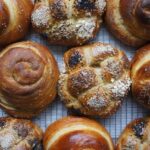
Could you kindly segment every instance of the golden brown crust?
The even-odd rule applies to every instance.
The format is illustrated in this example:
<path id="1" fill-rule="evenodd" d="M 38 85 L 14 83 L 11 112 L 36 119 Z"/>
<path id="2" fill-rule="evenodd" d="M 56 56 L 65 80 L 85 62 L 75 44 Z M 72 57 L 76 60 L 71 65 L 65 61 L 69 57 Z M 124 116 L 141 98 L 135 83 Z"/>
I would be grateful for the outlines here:
<path id="1" fill-rule="evenodd" d="M 145 44 L 146 42 L 150 40 L 150 32 L 149 34 L 150 28 L 150 20 L 149 1 L 147 0 L 107 0 L 106 22 L 107 25 L 109 30 L 120 40 L 124 43 L 131 46 L 138 47 Z"/>
<path id="2" fill-rule="evenodd" d="M 52 102 L 56 94 L 56 86 L 58 78 L 58 67 L 56 62 L 54 58 L 47 48 L 37 43 L 28 41 L 26 42 L 22 42 L 10 45 L 4 49 L 0 55 L 0 77 L 1 81 L 0 86 L 0 106 L 8 113 L 13 116 L 23 118 L 29 118 L 33 117 L 41 112 L 48 104 Z"/>
<path id="3" fill-rule="evenodd" d="M 150 118 L 139 118 L 141 119 L 137 119 L 128 124 L 122 133 L 119 138 L 116 146 L 116 150 L 148 150 L 149 148 L 150 138 L 149 140 L 150 132 Z"/>
<path id="4" fill-rule="evenodd" d="M 85 150 L 91 149 L 98 150 L 102 149 L 105 150 L 112 150 L 114 149 L 112 140 L 109 134 L 105 128 L 100 124 L 92 120 L 90 120 L 86 118 L 81 118 L 73 117 L 69 116 L 71 117 L 65 117 L 55 122 L 48 127 L 45 133 L 43 142 L 45 150 L 58 150 L 58 146 L 59 148 L 59 150 Z"/>
<path id="5" fill-rule="evenodd" d="M 32 20 L 33 28 L 44 36 L 48 38 L 48 40 L 51 44 L 68 45 L 72 46 L 73 45 L 81 45 L 89 41 L 89 40 L 94 38 L 99 30 L 102 20 L 102 16 L 106 4 L 105 0 L 53 0 L 39 0 L 35 5 L 35 7 L 32 16 Z"/>
<path id="6" fill-rule="evenodd" d="M 82 114 L 89 115 L 97 115 L 104 118 L 109 116 L 113 114 L 118 108 L 120 106 L 123 99 L 127 94 L 131 84 L 130 77 L 130 64 L 127 57 L 124 52 L 121 51 L 112 47 L 108 44 L 96 43 L 80 47 L 73 48 L 66 52 L 64 56 L 64 60 L 66 67 L 66 72 L 61 74 L 58 87 L 60 97 L 65 103 L 68 108 L 72 108 L 80 110 Z"/>
<path id="7" fill-rule="evenodd" d="M 0 118 L 0 149 L 3 150 L 34 150 L 32 149 L 40 150 L 42 147 L 42 143 L 41 143 L 43 135 L 43 133 L 41 129 L 35 124 L 34 124 L 30 121 L 26 120 L 18 119 L 3 117 L 5 118 Z"/>
<path id="8" fill-rule="evenodd" d="M 135 55 L 132 61 L 132 68 L 131 72 L 132 78 L 132 92 L 134 99 L 140 103 L 140 104 L 149 109 L 150 109 L 150 44 L 147 45 L 139 49 Z"/>
<path id="9" fill-rule="evenodd" d="M 5 45 L 16 41 L 24 37 L 28 31 L 29 26 L 30 22 L 30 18 L 33 7 L 33 2 L 30 0 L 14 0 L 10 1 L 6 0 L 1 0 L 0 3 L 0 45 Z"/>

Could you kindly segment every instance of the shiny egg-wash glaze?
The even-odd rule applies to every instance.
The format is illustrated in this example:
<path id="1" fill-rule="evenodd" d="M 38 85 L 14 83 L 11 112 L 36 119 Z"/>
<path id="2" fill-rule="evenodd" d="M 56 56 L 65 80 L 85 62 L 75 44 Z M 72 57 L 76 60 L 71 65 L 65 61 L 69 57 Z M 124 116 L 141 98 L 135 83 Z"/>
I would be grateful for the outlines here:
<path id="1" fill-rule="evenodd" d="M 3 117 L 5 118 L 0 118 L 0 150 L 41 150 L 42 148 L 42 142 L 43 134 L 41 129 L 35 124 L 30 121 L 26 120 L 10 118 L 11 117 Z"/>
<path id="2" fill-rule="evenodd" d="M 48 49 L 40 44 L 30 41 L 25 42 L 21 42 L 13 44 L 7 47 L 1 52 L 0 57 L 0 95 L 0 106 L 9 114 L 15 117 L 24 118 L 29 118 L 33 117 L 37 115 L 51 103 L 54 99 L 56 95 L 56 86 L 58 78 L 58 67 L 56 62 L 52 54 L 48 50 Z"/>
<path id="3" fill-rule="evenodd" d="M 33 2 L 30 0 L 1 0 L 0 3 L 0 46 L 15 42 L 19 40 L 24 37 L 27 33 L 29 28 L 31 16 L 31 13 L 33 9 Z"/>
<path id="4" fill-rule="evenodd" d="M 105 128 L 100 124 L 92 120 L 86 119 L 88 118 L 69 117 L 65 117 L 57 121 L 50 125 L 49 126 L 46 131 L 43 140 L 44 150 L 114 150 L 113 143 L 111 138 L 109 134 Z"/>
<path id="5" fill-rule="evenodd" d="M 120 40 L 124 43 L 131 46 L 138 47 L 139 47 L 150 41 L 150 0 L 107 0 L 107 5 L 106 18 L 106 23 L 109 30 Z"/>
<path id="6" fill-rule="evenodd" d="M 100 26 L 102 22 L 102 17 L 105 7 L 106 3 L 105 0 L 52 0 L 39 0 L 35 5 L 34 12 L 33 10 L 32 17 L 32 24 L 34 29 L 38 32 L 45 36 L 51 44 L 72 46 L 73 45 L 81 45 L 89 41 L 89 40 L 94 38 L 99 30 Z"/>
<path id="7" fill-rule="evenodd" d="M 132 94 L 135 100 L 145 107 L 146 108 L 150 109 L 150 44 L 147 45 L 143 47 L 138 50 L 133 58 L 132 63 L 131 75 L 132 79 Z"/>
<path id="8" fill-rule="evenodd" d="M 99 116 L 103 118 L 110 116 L 115 112 L 116 112 L 118 108 L 121 104 L 124 98 L 127 94 L 130 88 L 131 83 L 130 74 L 130 64 L 128 59 L 124 52 L 117 49 L 108 44 L 98 43 L 95 43 L 87 45 L 73 48 L 66 52 L 64 56 L 64 60 L 66 67 L 66 71 L 60 75 L 58 87 L 59 95 L 60 97 L 65 103 L 68 108 L 72 108 L 78 110 L 82 113 L 86 115 L 94 115 Z"/>

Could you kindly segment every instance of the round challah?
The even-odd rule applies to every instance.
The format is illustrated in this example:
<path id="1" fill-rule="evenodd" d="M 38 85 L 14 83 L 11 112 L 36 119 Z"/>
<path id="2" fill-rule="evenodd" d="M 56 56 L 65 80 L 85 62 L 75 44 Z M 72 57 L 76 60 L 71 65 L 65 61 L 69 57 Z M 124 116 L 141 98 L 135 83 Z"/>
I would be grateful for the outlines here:
<path id="1" fill-rule="evenodd" d="M 60 97 L 65 103 L 68 108 L 73 108 L 79 110 L 86 115 L 97 115 L 101 117 L 107 117 L 111 115 L 115 112 L 120 105 L 123 99 L 127 94 L 130 88 L 131 83 L 130 76 L 130 64 L 127 57 L 124 52 L 112 47 L 108 44 L 96 43 L 80 47 L 73 48 L 65 53 L 64 57 L 64 61 L 66 66 L 66 72 L 61 74 L 58 87 Z"/>
<path id="2" fill-rule="evenodd" d="M 33 27 L 35 30 L 43 35 L 48 38 L 48 41 L 52 44 L 67 45 L 81 45 L 93 38 L 94 38 L 99 30 L 100 26 L 102 22 L 102 17 L 106 3 L 105 0 L 41 0 L 36 2 L 34 10 L 32 14 L 32 23 Z"/>

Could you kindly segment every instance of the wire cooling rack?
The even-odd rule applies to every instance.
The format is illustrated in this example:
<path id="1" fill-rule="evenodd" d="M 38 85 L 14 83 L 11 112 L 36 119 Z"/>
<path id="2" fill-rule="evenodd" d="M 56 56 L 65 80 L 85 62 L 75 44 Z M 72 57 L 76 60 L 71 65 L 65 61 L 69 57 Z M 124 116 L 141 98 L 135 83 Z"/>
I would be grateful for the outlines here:
<path id="1" fill-rule="evenodd" d="M 114 141 L 116 141 L 116 140 L 125 126 L 132 120 L 136 118 L 142 117 L 148 115 L 148 111 L 144 109 L 133 101 L 132 99 L 131 92 L 128 97 L 124 100 L 122 107 L 118 110 L 116 114 L 115 113 L 112 117 L 105 119 L 94 118 L 98 121 L 102 123 L 107 129 L 110 133 Z M 34 123 L 35 122 L 45 131 L 49 124 L 61 118 L 70 114 L 68 110 L 65 108 L 64 104 L 60 101 L 58 96 L 57 96 L 55 101 L 43 112 L 40 115 L 33 119 Z M 24 39 L 27 40 L 32 40 L 47 46 L 54 55 L 57 60 L 59 67 L 60 71 L 62 71 L 64 67 L 63 60 L 63 55 L 65 51 L 69 49 L 70 48 L 58 46 L 50 46 L 46 40 L 44 39 L 39 35 L 35 33 L 31 33 Z M 117 40 L 111 35 L 110 35 L 105 27 L 102 27 L 97 37 L 94 41 L 98 41 L 106 43 L 110 43 L 111 45 L 124 51 L 125 51 L 129 59 L 131 60 L 135 52 L 135 49 L 126 46 L 121 43 Z M 7 115 L 1 110 L 0 111 L 0 117 L 5 116 Z"/>

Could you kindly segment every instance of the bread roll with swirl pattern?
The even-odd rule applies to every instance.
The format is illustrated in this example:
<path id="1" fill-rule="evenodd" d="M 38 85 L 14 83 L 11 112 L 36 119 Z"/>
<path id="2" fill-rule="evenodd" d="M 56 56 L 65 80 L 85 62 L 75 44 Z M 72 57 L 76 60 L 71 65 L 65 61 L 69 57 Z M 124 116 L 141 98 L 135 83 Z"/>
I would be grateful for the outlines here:
<path id="1" fill-rule="evenodd" d="M 120 40 L 124 43 L 131 46 L 138 47 L 145 44 L 146 42 L 150 41 L 150 1 L 148 0 L 107 0 L 106 22 L 107 25 L 109 30 Z"/>
<path id="2" fill-rule="evenodd" d="M 95 115 L 99 116 L 103 118 L 110 116 L 115 112 L 121 104 L 124 98 L 127 94 L 130 88 L 131 83 L 130 74 L 130 64 L 128 59 L 124 52 L 117 49 L 108 44 L 98 43 L 91 44 L 79 47 L 73 48 L 66 52 L 64 56 L 64 60 L 66 68 L 65 73 L 62 73 L 60 77 L 58 86 L 60 98 L 63 100 L 68 108 L 73 108 L 80 111 L 86 115 Z"/>
<path id="3" fill-rule="evenodd" d="M 0 3 L 0 45 L 4 45 L 15 42 L 19 40 L 25 36 L 28 31 L 30 23 L 31 13 L 33 9 L 33 2 L 30 0 L 1 0 Z"/>
<path id="4" fill-rule="evenodd" d="M 28 41 L 26 42 L 21 42 L 13 44 L 5 48 L 0 55 L 0 93 L 0 106 L 9 114 L 15 117 L 24 118 L 30 118 L 35 116 L 41 112 L 46 106 L 52 102 L 55 97 L 56 93 L 56 86 L 58 78 L 58 67 L 56 62 L 54 58 L 47 48 L 35 42 Z"/>
<path id="5" fill-rule="evenodd" d="M 2 117 L 4 118 L 0 118 L 0 150 L 41 150 L 42 146 L 42 142 L 43 134 L 41 129 L 35 124 L 30 121 L 27 120 L 17 119 L 6 117 Z"/>
<path id="6" fill-rule="evenodd" d="M 120 136 L 117 143 L 116 150 L 149 150 L 150 148 L 150 118 L 139 118 L 141 119 L 136 119 L 127 125 L 126 127 Z"/>
<path id="7" fill-rule="evenodd" d="M 76 45 L 81 45 L 89 41 L 89 40 L 94 38 L 99 30 L 100 26 L 102 22 L 102 17 L 106 3 L 105 0 L 53 0 L 41 0 L 36 2 L 34 10 L 32 14 L 32 20 L 33 28 L 38 32 L 47 37 L 50 44 L 63 45 L 69 46 Z"/>
<path id="8" fill-rule="evenodd" d="M 150 109 L 150 44 L 147 45 L 139 49 L 135 55 L 132 61 L 132 68 L 131 72 L 132 78 L 132 94 L 135 100 L 140 103 L 140 104 L 146 108 Z"/>
<path id="9" fill-rule="evenodd" d="M 100 124 L 92 120 L 90 120 L 86 118 L 68 117 L 64 117 L 64 118 L 57 121 L 50 125 L 49 126 L 46 131 L 44 137 L 43 143 L 44 147 L 44 150 L 91 150 L 114 150 L 114 149 L 111 137 L 110 136 L 106 129 Z"/>

